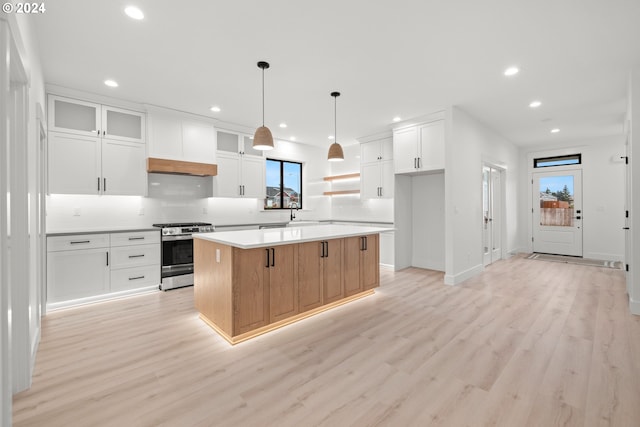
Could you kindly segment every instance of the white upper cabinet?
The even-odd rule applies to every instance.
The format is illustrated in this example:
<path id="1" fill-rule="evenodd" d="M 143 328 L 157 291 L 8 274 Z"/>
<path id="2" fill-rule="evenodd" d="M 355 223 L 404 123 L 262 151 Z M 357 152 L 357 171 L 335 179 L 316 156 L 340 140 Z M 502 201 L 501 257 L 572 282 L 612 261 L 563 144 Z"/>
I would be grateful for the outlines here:
<path id="1" fill-rule="evenodd" d="M 411 173 L 444 169 L 445 165 L 445 149 L 444 120 L 439 120 L 428 123 L 396 130 L 395 129 L 393 136 L 394 165 L 396 174 Z"/>
<path id="2" fill-rule="evenodd" d="M 394 193 L 393 152 L 393 145 L 390 139 L 361 143 L 361 198 L 365 199 L 380 198 L 393 198 Z"/>
<path id="3" fill-rule="evenodd" d="M 48 119 L 49 131 L 69 133 L 86 136 L 92 136 L 130 142 L 145 143 L 146 126 L 144 113 L 103 105 L 96 103 L 53 95 L 48 95 Z"/>
<path id="4" fill-rule="evenodd" d="M 434 121 L 420 126 L 419 129 L 420 152 L 419 169 L 427 171 L 445 169 L 445 149 L 444 120 Z"/>
<path id="5" fill-rule="evenodd" d="M 48 95 L 48 118 L 49 122 L 48 147 L 48 188 L 50 193 L 66 194 L 146 195 L 145 142 L 145 114 L 142 113 L 54 95 Z"/>
<path id="6" fill-rule="evenodd" d="M 262 151 L 252 149 L 252 141 L 249 136 L 221 131 L 217 131 L 217 144 L 218 174 L 215 178 L 216 184 L 215 196 L 220 197 L 264 198 L 266 189 L 265 184 L 265 162 Z"/>
<path id="7" fill-rule="evenodd" d="M 192 162 L 214 164 L 216 163 L 216 132 L 213 124 L 204 120 L 200 120 L 195 116 L 174 113 L 166 110 L 153 108 L 149 113 L 149 128 L 148 157 Z"/>

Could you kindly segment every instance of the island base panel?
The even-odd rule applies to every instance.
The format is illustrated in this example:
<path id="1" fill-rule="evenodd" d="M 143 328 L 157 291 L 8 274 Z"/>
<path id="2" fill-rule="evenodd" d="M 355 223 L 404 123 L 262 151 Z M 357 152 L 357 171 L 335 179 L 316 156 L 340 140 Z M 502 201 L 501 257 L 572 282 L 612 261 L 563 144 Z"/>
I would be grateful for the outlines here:
<path id="1" fill-rule="evenodd" d="M 283 327 L 296 322 L 331 309 L 376 293 L 371 289 L 340 300 L 299 314 L 291 317 L 253 330 L 236 336 L 230 336 L 213 322 L 201 313 L 200 318 L 228 342 L 233 345 Z"/>

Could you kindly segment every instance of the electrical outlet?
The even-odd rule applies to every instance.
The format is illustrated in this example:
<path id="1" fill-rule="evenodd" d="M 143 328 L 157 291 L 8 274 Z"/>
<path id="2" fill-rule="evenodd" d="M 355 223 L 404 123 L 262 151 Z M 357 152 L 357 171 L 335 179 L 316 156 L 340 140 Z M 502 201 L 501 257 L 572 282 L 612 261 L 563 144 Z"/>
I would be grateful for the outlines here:
<path id="1" fill-rule="evenodd" d="M 80 216 L 81 214 L 81 209 L 79 207 L 75 207 L 73 210 L 73 216 Z"/>

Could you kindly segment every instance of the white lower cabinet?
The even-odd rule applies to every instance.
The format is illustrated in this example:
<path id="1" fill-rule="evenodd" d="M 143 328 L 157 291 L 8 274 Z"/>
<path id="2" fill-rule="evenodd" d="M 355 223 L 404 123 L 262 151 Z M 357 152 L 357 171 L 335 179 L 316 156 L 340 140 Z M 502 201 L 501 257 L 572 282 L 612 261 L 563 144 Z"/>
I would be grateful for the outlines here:
<path id="1" fill-rule="evenodd" d="M 66 236 L 51 236 L 47 238 L 47 304 L 52 308 L 73 305 L 88 300 L 107 299 L 117 292 L 143 290 L 160 285 L 160 231 L 142 231 L 136 232 L 85 234 Z"/>
<path id="2" fill-rule="evenodd" d="M 109 250 L 108 246 L 102 248 L 67 250 L 55 252 L 49 252 L 47 258 L 47 303 L 55 303 L 102 294 L 109 292 L 109 275 L 110 269 L 108 264 Z"/>

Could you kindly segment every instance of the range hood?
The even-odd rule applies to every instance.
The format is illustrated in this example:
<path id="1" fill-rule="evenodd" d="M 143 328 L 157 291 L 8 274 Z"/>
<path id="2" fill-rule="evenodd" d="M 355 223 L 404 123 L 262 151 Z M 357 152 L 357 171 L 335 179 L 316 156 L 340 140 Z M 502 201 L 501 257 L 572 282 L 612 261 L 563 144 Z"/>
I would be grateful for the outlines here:
<path id="1" fill-rule="evenodd" d="M 148 157 L 147 160 L 147 172 L 152 173 L 178 174 L 182 175 L 203 176 L 217 176 L 217 164 L 192 162 Z"/>

